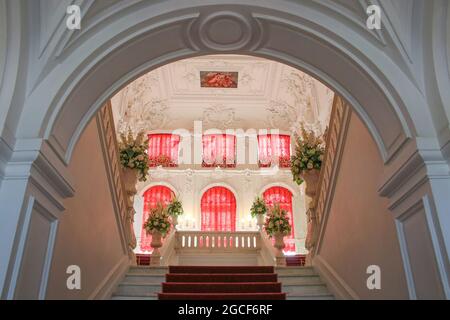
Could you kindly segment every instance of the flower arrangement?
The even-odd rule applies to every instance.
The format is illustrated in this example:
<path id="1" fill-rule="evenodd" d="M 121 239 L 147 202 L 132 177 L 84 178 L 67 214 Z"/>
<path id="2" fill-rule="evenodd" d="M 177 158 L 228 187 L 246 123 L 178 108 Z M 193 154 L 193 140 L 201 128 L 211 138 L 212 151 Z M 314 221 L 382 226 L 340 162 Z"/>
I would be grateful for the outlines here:
<path id="1" fill-rule="evenodd" d="M 267 210 L 267 206 L 264 200 L 260 197 L 256 197 L 255 200 L 254 200 L 251 208 L 250 211 L 252 217 L 257 217 L 258 215 L 262 215 L 266 214 Z"/>
<path id="2" fill-rule="evenodd" d="M 119 146 L 120 160 L 122 167 L 137 170 L 139 174 L 139 181 L 146 181 L 149 168 L 147 150 L 148 144 L 148 140 L 144 139 L 144 132 L 139 132 L 135 139 L 131 130 L 129 130 L 127 134 L 121 133 L 120 136 Z"/>
<path id="3" fill-rule="evenodd" d="M 289 221 L 288 214 L 286 210 L 280 208 L 280 203 L 275 203 L 269 210 L 264 224 L 264 228 L 269 237 L 273 237 L 277 233 L 281 233 L 284 235 L 290 234 L 291 230 L 291 226 Z"/>
<path id="4" fill-rule="evenodd" d="M 300 135 L 296 135 L 295 142 L 295 154 L 291 158 L 291 171 L 293 175 L 293 180 L 299 185 L 303 183 L 302 175 L 304 171 L 311 170 L 320 170 L 324 156 L 325 150 L 323 139 L 322 137 L 317 137 L 313 131 L 306 131 L 302 126 Z"/>
<path id="5" fill-rule="evenodd" d="M 177 198 L 175 196 L 169 204 L 168 203 L 167 210 L 168 214 L 173 217 L 177 217 L 183 214 L 184 212 L 181 201 Z"/>
<path id="6" fill-rule="evenodd" d="M 158 202 L 157 206 L 151 210 L 149 216 L 144 225 L 144 227 L 148 234 L 150 234 L 155 231 L 160 232 L 163 237 L 170 231 L 171 225 L 167 208 L 162 203 Z"/>

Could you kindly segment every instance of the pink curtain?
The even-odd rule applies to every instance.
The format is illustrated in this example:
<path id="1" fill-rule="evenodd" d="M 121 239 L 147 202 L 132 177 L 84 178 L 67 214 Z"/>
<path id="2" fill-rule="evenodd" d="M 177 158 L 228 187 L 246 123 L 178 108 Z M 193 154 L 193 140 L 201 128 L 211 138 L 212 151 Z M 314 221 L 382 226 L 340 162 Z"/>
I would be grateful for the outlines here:
<path id="1" fill-rule="evenodd" d="M 206 135 L 203 135 L 202 139 L 203 147 L 203 158 L 202 167 L 214 167 L 218 166 L 225 167 L 235 167 L 236 163 L 235 159 L 236 147 L 236 138 L 234 135 L 218 134 L 210 134 Z"/>
<path id="2" fill-rule="evenodd" d="M 264 135 L 258 135 L 258 151 L 259 167 L 270 167 L 273 163 L 277 163 L 281 167 L 290 167 L 290 135 L 266 134 Z"/>
<path id="3" fill-rule="evenodd" d="M 149 166 L 154 167 L 160 165 L 167 167 L 172 167 L 177 166 L 178 162 L 178 151 L 180 140 L 180 136 L 171 134 L 148 134 L 149 143 L 148 141 L 148 146 Z"/>
<path id="4" fill-rule="evenodd" d="M 236 200 L 233 193 L 229 189 L 219 186 L 217 187 L 213 187 L 207 190 L 203 195 L 201 201 L 201 231 L 235 231 L 236 225 Z"/>
<path id="5" fill-rule="evenodd" d="M 143 223 L 141 231 L 140 248 L 143 251 L 153 251 L 150 245 L 152 237 L 151 235 L 147 235 L 147 233 L 143 226 L 148 218 L 151 209 L 155 208 L 159 201 L 165 205 L 169 203 L 174 196 L 174 194 L 171 189 L 165 186 L 158 185 L 151 187 L 145 192 L 143 196 L 144 200 L 143 213 Z"/>
<path id="6" fill-rule="evenodd" d="M 295 252 L 294 233 L 293 215 L 292 204 L 292 193 L 287 189 L 283 187 L 276 186 L 268 189 L 264 192 L 263 197 L 265 201 L 268 206 L 272 206 L 273 204 L 278 202 L 280 204 L 280 208 L 287 211 L 291 226 L 291 234 L 285 238 L 285 242 L 286 246 L 284 250 L 286 252 Z"/>

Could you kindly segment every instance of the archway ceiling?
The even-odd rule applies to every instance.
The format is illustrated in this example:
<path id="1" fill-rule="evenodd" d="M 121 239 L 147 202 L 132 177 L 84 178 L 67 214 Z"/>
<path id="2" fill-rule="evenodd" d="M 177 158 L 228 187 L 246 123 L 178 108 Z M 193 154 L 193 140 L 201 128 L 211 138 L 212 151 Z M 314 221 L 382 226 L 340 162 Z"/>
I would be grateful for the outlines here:
<path id="1" fill-rule="evenodd" d="M 271 128 L 287 131 L 297 130 L 300 121 L 307 127 L 322 133 L 328 124 L 334 93 L 317 80 L 304 73 L 286 65 L 266 59 L 239 55 L 211 55 L 181 60 L 156 69 L 142 76 L 125 87 L 112 98 L 112 102 L 117 128 L 119 132 L 130 128 L 134 131 L 147 130 L 172 130 L 181 128 L 192 130 L 195 120 L 201 120 L 204 128 L 232 129 Z M 201 71 L 237 72 L 237 88 L 209 88 L 201 86 Z"/>
<path id="2" fill-rule="evenodd" d="M 373 40 L 381 47 L 391 47 L 388 53 L 394 61 L 401 66 L 403 70 L 413 78 L 418 76 L 414 71 L 412 60 L 413 55 L 412 46 L 414 32 L 414 5 L 418 6 L 421 2 L 405 0 L 387 1 L 378 4 L 386 16 L 383 20 L 384 29 L 378 30 L 368 30 L 366 26 L 367 15 L 366 10 L 368 5 L 366 1 L 360 0 L 311 0 L 310 5 L 316 5 L 322 7 L 324 11 L 339 16 L 341 20 L 351 25 L 364 36 Z M 56 58 L 64 54 L 66 50 L 70 51 L 75 44 L 82 39 L 84 35 L 92 32 L 95 28 L 100 27 L 105 20 L 110 19 L 125 10 L 142 5 L 143 0 L 117 0 L 99 1 L 81 0 L 79 4 L 83 13 L 82 28 L 76 32 L 70 32 L 65 26 L 64 18 L 67 6 L 73 4 L 74 0 L 33 0 L 32 5 L 38 8 L 40 13 L 39 26 L 33 32 L 39 32 L 39 48 L 36 52 L 38 60 L 52 56 Z M 287 6 L 294 5 L 293 1 L 285 1 Z M 42 66 L 43 71 L 49 66 Z M 167 0 L 159 2 L 171 2 Z"/>

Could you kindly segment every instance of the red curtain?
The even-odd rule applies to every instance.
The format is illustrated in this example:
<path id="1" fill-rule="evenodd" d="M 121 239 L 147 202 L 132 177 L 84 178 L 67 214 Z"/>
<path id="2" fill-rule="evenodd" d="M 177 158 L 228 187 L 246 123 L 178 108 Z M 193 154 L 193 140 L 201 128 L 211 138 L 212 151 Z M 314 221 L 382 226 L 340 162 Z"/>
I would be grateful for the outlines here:
<path id="1" fill-rule="evenodd" d="M 149 166 L 154 167 L 160 165 L 167 167 L 172 167 L 177 166 L 178 162 L 178 151 L 180 140 L 180 136 L 171 134 L 148 134 L 149 143 L 148 141 L 148 146 Z"/>
<path id="2" fill-rule="evenodd" d="M 287 211 L 291 226 L 291 234 L 285 238 L 285 242 L 286 246 L 284 250 L 286 252 L 295 252 L 294 233 L 293 215 L 292 204 L 292 193 L 287 189 L 283 187 L 275 186 L 268 189 L 264 192 L 263 197 L 265 201 L 268 206 L 272 206 L 273 204 L 278 202 L 280 204 L 280 208 Z"/>
<path id="3" fill-rule="evenodd" d="M 203 195 L 201 201 L 201 231 L 235 231 L 236 225 L 236 200 L 233 193 L 225 187 L 218 186 L 208 189 Z"/>
<path id="4" fill-rule="evenodd" d="M 266 134 L 264 135 L 258 135 L 258 151 L 259 167 L 269 167 L 275 162 L 281 167 L 290 167 L 290 135 Z"/>
<path id="5" fill-rule="evenodd" d="M 202 139 L 203 145 L 203 160 L 202 167 L 214 167 L 218 166 L 225 167 L 235 167 L 236 163 L 235 159 L 236 149 L 236 138 L 234 135 L 218 134 L 210 134 L 206 135 L 203 135 Z"/>
<path id="6" fill-rule="evenodd" d="M 147 235 L 146 231 L 143 226 L 148 218 L 151 209 L 155 208 L 159 201 L 166 205 L 169 203 L 174 196 L 174 194 L 171 189 L 165 186 L 158 185 L 151 187 L 145 192 L 143 196 L 144 198 L 143 215 L 140 244 L 140 249 L 143 251 L 153 251 L 150 245 L 152 237 L 151 235 Z"/>

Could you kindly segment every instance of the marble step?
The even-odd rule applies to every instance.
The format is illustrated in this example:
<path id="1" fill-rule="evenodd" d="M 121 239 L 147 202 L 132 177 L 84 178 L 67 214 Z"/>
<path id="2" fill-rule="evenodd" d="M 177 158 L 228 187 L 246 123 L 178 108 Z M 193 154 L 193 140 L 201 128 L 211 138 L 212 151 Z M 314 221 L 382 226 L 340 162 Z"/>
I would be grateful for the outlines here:
<path id="1" fill-rule="evenodd" d="M 276 273 L 280 276 L 316 276 L 318 275 L 315 270 L 311 267 L 293 267 L 290 266 L 286 267 L 275 267 L 275 273 Z"/>
<path id="2" fill-rule="evenodd" d="M 320 277 L 316 275 L 306 276 L 299 276 L 301 277 L 295 276 L 282 276 L 278 275 L 278 281 L 286 285 L 324 285 L 324 283 L 320 278 Z"/>
<path id="3" fill-rule="evenodd" d="M 290 293 L 292 294 L 287 293 L 286 299 L 289 300 L 333 300 L 335 299 L 333 295 L 329 294 L 320 294 L 314 295 L 312 294 L 308 295 L 294 294 Z"/>
<path id="4" fill-rule="evenodd" d="M 161 290 L 161 283 L 153 282 L 130 283 L 126 282 L 121 282 L 123 283 L 120 283 L 114 295 L 123 296 L 144 296 L 147 294 L 160 292 Z"/>
<path id="5" fill-rule="evenodd" d="M 134 273 L 129 273 L 124 277 L 123 282 L 128 283 L 134 284 L 138 283 L 161 283 L 165 281 L 165 274 L 158 274 L 158 275 L 142 273 L 138 273 L 132 274 Z"/>
<path id="6" fill-rule="evenodd" d="M 164 276 L 167 272 L 168 274 L 168 267 L 159 267 L 141 266 L 132 266 L 127 273 L 127 275 L 132 274 L 138 274 L 143 275 L 141 274 L 150 275 L 162 275 Z"/>
<path id="7" fill-rule="evenodd" d="M 138 295 L 116 295 L 116 294 L 111 297 L 111 300 L 158 300 L 158 296 L 157 293 L 146 293 L 148 294 Z"/>
<path id="8" fill-rule="evenodd" d="M 301 285 L 293 284 L 291 285 L 282 283 L 282 291 L 288 294 L 303 296 L 304 295 L 329 295 L 330 293 L 328 289 L 325 284 L 318 284 L 320 285 L 315 284 L 307 285 L 305 284 Z"/>

